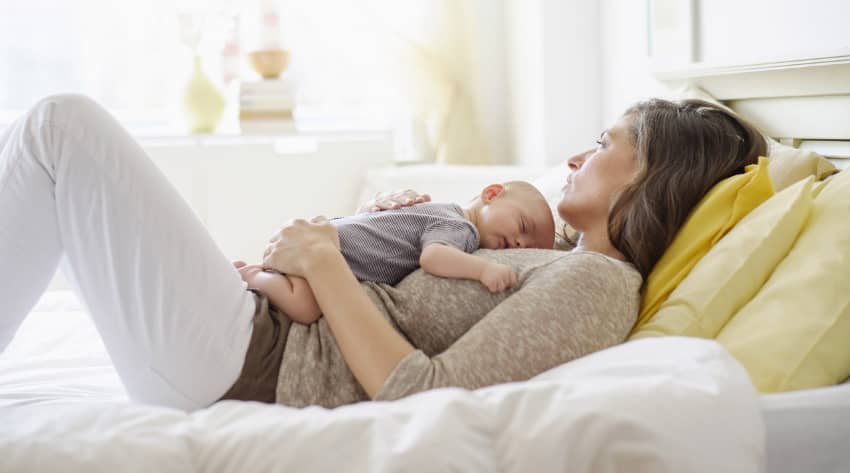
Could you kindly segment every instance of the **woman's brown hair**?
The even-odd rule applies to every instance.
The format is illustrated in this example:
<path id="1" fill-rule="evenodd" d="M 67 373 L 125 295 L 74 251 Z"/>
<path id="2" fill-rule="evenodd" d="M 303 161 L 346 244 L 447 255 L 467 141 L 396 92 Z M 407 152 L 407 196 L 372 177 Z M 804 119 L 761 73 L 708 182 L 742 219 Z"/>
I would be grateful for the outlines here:
<path id="1" fill-rule="evenodd" d="M 767 154 L 767 145 L 762 135 L 756 128 L 725 108 L 705 101 L 692 99 L 674 102 L 658 99 L 651 99 L 632 106 L 624 114 L 630 121 L 630 138 L 634 147 L 639 169 L 636 179 L 624 189 L 615 201 L 609 214 L 608 229 L 612 244 L 632 262 L 645 279 L 670 244 L 692 210 L 707 192 L 721 180 L 744 171 L 745 166 L 757 162 L 758 157 Z"/>

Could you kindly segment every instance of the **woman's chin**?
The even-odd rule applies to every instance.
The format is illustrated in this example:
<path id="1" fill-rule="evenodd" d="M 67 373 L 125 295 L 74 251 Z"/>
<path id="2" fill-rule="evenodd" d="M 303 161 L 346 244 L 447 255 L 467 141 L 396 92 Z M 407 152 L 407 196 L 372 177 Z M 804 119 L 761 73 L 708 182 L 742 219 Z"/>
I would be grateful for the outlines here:
<path id="1" fill-rule="evenodd" d="M 572 207 L 569 201 L 564 197 L 558 204 L 556 209 L 558 212 L 559 216 L 565 220 L 568 220 L 568 216 L 572 213 Z"/>

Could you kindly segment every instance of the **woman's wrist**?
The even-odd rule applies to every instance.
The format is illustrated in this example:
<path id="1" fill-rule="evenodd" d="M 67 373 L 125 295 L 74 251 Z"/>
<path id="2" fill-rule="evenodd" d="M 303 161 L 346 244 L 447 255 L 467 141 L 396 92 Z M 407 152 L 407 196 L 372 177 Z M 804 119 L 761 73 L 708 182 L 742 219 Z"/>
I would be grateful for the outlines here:
<path id="1" fill-rule="evenodd" d="M 347 266 L 339 248 L 332 245 L 322 245 L 311 248 L 303 253 L 302 260 L 303 277 L 309 281 L 311 277 L 315 277 L 320 272 L 324 269 L 332 267 L 341 263 Z"/>

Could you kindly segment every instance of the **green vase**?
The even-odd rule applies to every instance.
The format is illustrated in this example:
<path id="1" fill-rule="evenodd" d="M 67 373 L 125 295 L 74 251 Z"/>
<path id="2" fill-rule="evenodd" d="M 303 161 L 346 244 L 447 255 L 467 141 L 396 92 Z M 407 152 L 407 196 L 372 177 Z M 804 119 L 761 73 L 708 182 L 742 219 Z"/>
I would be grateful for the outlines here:
<path id="1" fill-rule="evenodd" d="M 184 91 L 184 107 L 189 128 L 194 133 L 211 133 L 215 130 L 224 109 L 224 99 L 222 93 L 207 77 L 203 70 L 200 57 L 196 54 L 194 58 L 193 74 Z"/>

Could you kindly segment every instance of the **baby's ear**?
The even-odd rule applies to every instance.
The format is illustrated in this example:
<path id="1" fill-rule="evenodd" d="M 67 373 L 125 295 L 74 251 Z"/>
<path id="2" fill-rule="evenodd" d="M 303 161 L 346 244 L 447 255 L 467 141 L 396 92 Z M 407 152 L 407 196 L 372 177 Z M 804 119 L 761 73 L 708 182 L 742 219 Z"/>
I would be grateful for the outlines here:
<path id="1" fill-rule="evenodd" d="M 504 192 L 505 186 L 499 183 L 489 185 L 482 190 L 481 197 L 482 201 L 486 204 L 490 202 L 495 198 Z"/>

